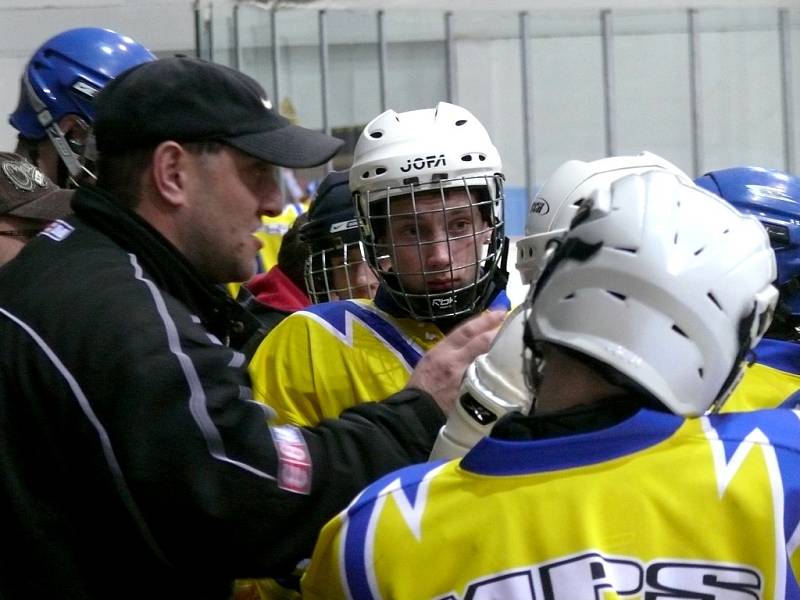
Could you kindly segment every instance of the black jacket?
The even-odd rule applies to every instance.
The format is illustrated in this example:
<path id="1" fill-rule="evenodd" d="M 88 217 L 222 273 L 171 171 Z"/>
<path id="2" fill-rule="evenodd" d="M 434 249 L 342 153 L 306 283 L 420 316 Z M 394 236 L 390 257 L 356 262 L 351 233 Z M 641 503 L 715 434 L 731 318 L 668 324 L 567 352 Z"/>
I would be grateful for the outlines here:
<path id="1" fill-rule="evenodd" d="M 309 553 L 321 525 L 349 502 L 364 485 L 393 468 L 425 460 L 444 417 L 429 396 L 403 391 L 387 402 L 361 405 L 308 431 L 268 427 L 266 407 L 251 401 L 243 355 L 227 346 L 246 340 L 255 324 L 249 314 L 213 286 L 206 284 L 175 248 L 134 213 L 120 208 L 100 190 L 79 190 L 72 204 L 76 214 L 37 238 L 0 271 L 0 530 L 5 550 L 0 565 L 0 598 L 225 598 L 233 577 L 283 574 Z"/>

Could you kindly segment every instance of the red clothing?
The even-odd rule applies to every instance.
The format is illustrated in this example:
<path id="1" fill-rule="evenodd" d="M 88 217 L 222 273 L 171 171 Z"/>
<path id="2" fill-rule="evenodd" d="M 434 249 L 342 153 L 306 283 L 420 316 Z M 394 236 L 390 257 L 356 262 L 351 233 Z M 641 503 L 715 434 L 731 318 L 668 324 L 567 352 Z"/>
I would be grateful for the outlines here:
<path id="1" fill-rule="evenodd" d="M 268 272 L 256 275 L 247 283 L 247 287 L 259 302 L 275 309 L 286 312 L 293 312 L 309 306 L 311 302 L 305 291 L 301 289 L 283 272 L 279 266 L 275 265 Z"/>

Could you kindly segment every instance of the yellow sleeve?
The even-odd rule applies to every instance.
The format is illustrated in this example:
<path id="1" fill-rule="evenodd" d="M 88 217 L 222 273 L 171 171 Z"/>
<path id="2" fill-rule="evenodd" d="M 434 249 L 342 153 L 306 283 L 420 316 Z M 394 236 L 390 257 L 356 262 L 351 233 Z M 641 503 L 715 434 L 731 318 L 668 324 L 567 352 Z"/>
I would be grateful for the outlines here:
<path id="1" fill-rule="evenodd" d="M 328 522 L 322 530 L 318 539 L 308 568 L 301 579 L 301 595 L 304 600 L 335 600 L 347 598 L 340 575 L 338 550 L 341 545 L 342 521 L 340 515 Z"/>
<path id="2" fill-rule="evenodd" d="M 261 343 L 249 365 L 255 399 L 271 406 L 277 413 L 277 421 L 301 426 L 318 424 L 323 418 L 335 418 L 344 410 L 361 403 L 380 400 L 402 389 L 410 377 L 411 369 L 396 349 L 369 326 L 358 320 L 348 320 L 342 313 L 347 307 L 336 302 L 327 307 L 327 319 L 311 311 L 299 311 L 284 319 Z M 349 322 L 344 329 L 340 329 L 342 319 Z M 341 323 L 335 327 L 331 321 Z"/>
<path id="3" fill-rule="evenodd" d="M 300 313 L 294 313 L 285 319 L 266 336 L 257 349 L 248 366 L 253 388 L 254 399 L 272 407 L 277 413 L 276 422 L 282 424 L 310 425 L 318 423 L 323 415 L 317 410 L 318 404 L 314 380 L 308 322 Z"/>

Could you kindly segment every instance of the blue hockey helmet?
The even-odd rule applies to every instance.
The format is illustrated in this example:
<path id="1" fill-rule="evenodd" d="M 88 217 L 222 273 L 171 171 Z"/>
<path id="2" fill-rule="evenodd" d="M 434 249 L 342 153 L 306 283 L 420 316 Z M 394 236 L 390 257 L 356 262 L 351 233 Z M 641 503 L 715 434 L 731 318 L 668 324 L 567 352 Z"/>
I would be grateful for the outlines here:
<path id="1" fill-rule="evenodd" d="M 9 122 L 24 137 L 32 139 L 43 139 L 47 133 L 47 126 L 69 114 L 79 115 L 88 125 L 93 122 L 95 114 L 93 99 L 106 84 L 127 69 L 156 58 L 149 50 L 129 37 L 107 29 L 88 27 L 67 30 L 51 38 L 38 48 L 29 61 L 23 73 L 19 103 L 16 109 L 9 117 Z"/>
<path id="2" fill-rule="evenodd" d="M 755 167 L 735 167 L 710 172 L 695 180 L 696 184 L 720 196 L 742 212 L 756 216 L 767 230 L 777 263 L 777 285 L 781 292 L 780 305 L 783 311 L 795 317 L 800 317 L 800 178 L 781 171 Z"/>

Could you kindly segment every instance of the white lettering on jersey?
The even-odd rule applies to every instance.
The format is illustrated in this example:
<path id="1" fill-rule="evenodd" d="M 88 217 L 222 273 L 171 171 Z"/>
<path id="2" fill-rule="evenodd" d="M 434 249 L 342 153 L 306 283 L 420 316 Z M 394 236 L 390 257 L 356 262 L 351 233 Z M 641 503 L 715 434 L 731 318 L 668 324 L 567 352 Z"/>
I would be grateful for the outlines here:
<path id="1" fill-rule="evenodd" d="M 632 557 L 609 556 L 594 552 L 586 552 L 543 564 L 484 577 L 469 583 L 463 596 L 452 593 L 436 600 L 492 600 L 510 598 L 517 600 L 600 600 L 610 594 L 621 597 L 635 595 L 646 600 L 665 600 L 679 598 L 694 598 L 706 600 L 754 600 L 762 598 L 763 577 L 757 571 L 745 565 L 692 561 L 660 560 L 644 563 Z"/>

